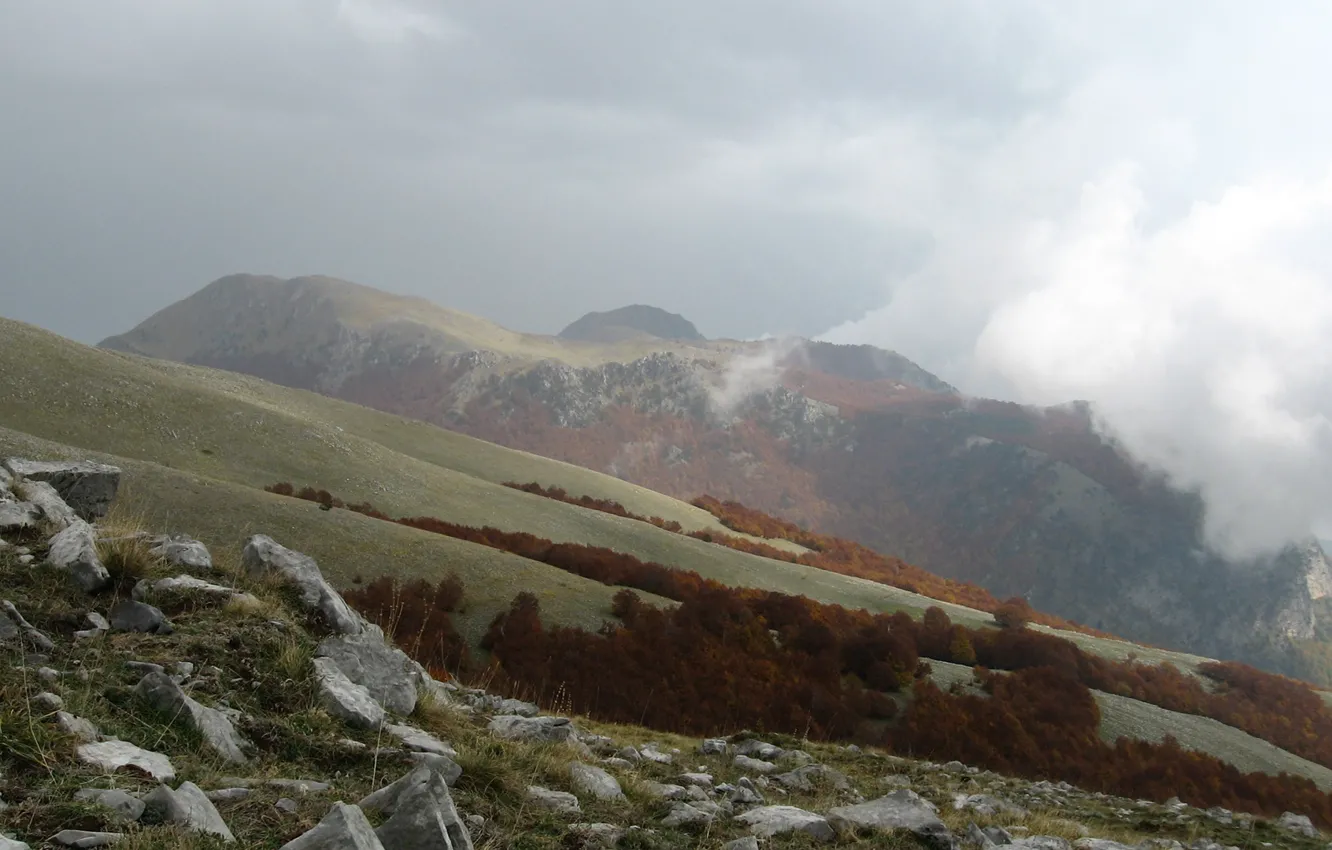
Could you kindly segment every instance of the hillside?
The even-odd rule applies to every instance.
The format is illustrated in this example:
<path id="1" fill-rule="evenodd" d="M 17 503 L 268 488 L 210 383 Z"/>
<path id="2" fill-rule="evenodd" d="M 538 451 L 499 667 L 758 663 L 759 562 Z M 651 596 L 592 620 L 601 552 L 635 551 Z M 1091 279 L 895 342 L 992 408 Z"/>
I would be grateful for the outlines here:
<path id="1" fill-rule="evenodd" d="M 981 584 L 998 596 L 1024 595 L 1037 608 L 1145 642 L 1244 661 L 1332 683 L 1332 661 L 1318 616 L 1330 577 L 1323 551 L 1314 542 L 1253 563 L 1232 563 L 1206 553 L 1200 541 L 1201 504 L 1195 496 L 1171 491 L 1095 432 L 1087 406 L 1040 410 L 956 395 L 953 388 L 900 355 L 872 348 L 789 341 L 782 343 L 676 342 L 641 338 L 604 345 L 511 334 L 485 322 L 486 333 L 447 332 L 447 341 L 423 343 L 416 325 L 409 334 L 385 318 L 400 299 L 342 282 L 227 278 L 105 345 L 158 357 L 231 369 L 319 392 L 603 472 L 685 500 L 704 493 L 740 502 L 905 559 L 938 574 Z M 293 290 L 334 318 L 315 322 L 288 299 Z M 305 341 L 303 327 L 336 327 L 337 343 Z M 178 339 L 161 330 L 165 325 L 190 329 Z M 256 307 L 253 290 L 276 293 Z M 286 331 L 268 333 L 277 315 Z M 437 307 L 421 315 L 455 315 Z"/>
<path id="2" fill-rule="evenodd" d="M 605 312 L 592 312 L 581 317 L 563 329 L 558 336 L 563 339 L 578 340 L 590 342 L 611 343 L 641 335 L 668 340 L 701 341 L 705 339 L 691 322 L 679 315 L 648 305 L 632 305 Z"/>

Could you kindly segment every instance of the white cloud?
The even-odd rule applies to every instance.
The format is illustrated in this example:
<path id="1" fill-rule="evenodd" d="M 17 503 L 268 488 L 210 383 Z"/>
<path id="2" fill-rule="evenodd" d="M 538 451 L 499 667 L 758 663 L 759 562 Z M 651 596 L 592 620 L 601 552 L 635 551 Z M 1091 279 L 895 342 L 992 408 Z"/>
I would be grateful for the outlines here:
<path id="1" fill-rule="evenodd" d="M 431 14 L 415 9 L 394 0 L 338 0 L 337 19 L 358 37 L 366 41 L 381 43 L 401 43 L 413 37 L 423 37 L 440 40 L 456 36 L 458 32 L 454 26 L 439 15 Z"/>

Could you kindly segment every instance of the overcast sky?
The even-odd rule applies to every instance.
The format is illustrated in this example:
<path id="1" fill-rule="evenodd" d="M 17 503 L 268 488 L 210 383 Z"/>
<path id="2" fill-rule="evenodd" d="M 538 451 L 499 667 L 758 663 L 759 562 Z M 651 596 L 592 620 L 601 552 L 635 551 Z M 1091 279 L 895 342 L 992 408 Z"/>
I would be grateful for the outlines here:
<path id="1" fill-rule="evenodd" d="M 525 331 L 554 332 L 584 312 L 643 301 L 683 313 L 712 337 L 794 333 L 895 348 L 970 391 L 1042 403 L 1088 397 L 1140 456 L 1208 495 L 1213 537 L 1238 549 L 1267 544 L 1332 520 L 1332 397 L 1327 380 L 1332 334 L 1332 101 L 1327 96 L 1332 7 L 1322 2 L 934 0 L 718 0 L 670 3 L 377 0 L 0 0 L 0 312 L 88 342 L 122 330 L 225 273 L 330 274 L 478 313 Z"/>

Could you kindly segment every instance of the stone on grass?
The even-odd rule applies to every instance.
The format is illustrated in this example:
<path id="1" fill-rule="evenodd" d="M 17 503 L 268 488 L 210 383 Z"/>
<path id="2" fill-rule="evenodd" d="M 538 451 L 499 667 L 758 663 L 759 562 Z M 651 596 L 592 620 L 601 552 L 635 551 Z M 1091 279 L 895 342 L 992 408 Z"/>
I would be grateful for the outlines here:
<path id="1" fill-rule="evenodd" d="M 662 822 L 664 826 L 675 828 L 694 825 L 703 826 L 710 824 L 714 818 L 714 814 L 687 802 L 675 802 Z"/>
<path id="2" fill-rule="evenodd" d="M 456 850 L 474 850 L 469 832 L 457 811 L 443 776 L 427 765 L 422 765 L 397 781 L 362 800 L 361 807 L 382 812 L 390 817 L 374 831 L 383 845 L 394 850 L 435 850 L 440 847 Z"/>
<path id="3" fill-rule="evenodd" d="M 759 850 L 759 846 L 757 838 L 753 836 L 748 836 L 733 840 L 723 845 L 723 850 Z"/>
<path id="4" fill-rule="evenodd" d="M 74 737 L 85 743 L 91 743 L 99 741 L 102 737 L 100 731 L 95 724 L 85 718 L 79 717 L 62 710 L 55 713 L 54 722 L 61 731 Z"/>
<path id="5" fill-rule="evenodd" d="M 748 825 L 755 836 L 766 838 L 789 833 L 802 832 L 819 841 L 828 841 L 833 839 L 835 834 L 827 819 L 820 815 L 791 806 L 767 806 L 754 809 L 736 816 L 736 820 L 740 821 Z"/>
<path id="6" fill-rule="evenodd" d="M 32 850 L 27 843 L 10 838 L 0 833 L 0 850 Z"/>
<path id="7" fill-rule="evenodd" d="M 332 785 L 322 781 L 302 779 L 288 779 L 279 778 L 266 780 L 265 785 L 269 787 L 301 795 L 326 792 L 332 789 Z"/>
<path id="8" fill-rule="evenodd" d="M 251 789 L 244 787 L 231 787 L 206 792 L 206 795 L 211 802 L 215 803 L 232 803 L 242 801 L 248 798 L 252 793 Z"/>
<path id="9" fill-rule="evenodd" d="M 77 754 L 82 761 L 100 768 L 106 772 L 115 772 L 130 768 L 146 774 L 154 779 L 165 782 L 175 779 L 175 771 L 168 757 L 162 754 L 142 749 L 128 742 L 116 739 L 83 745 L 77 748 Z"/>
<path id="10" fill-rule="evenodd" d="M 162 785 L 144 797 L 145 808 L 167 822 L 181 826 L 191 831 L 214 835 L 229 843 L 234 842 L 235 838 L 213 804 L 196 784 L 186 781 L 173 791 L 166 785 Z"/>
<path id="11" fill-rule="evenodd" d="M 640 748 L 639 753 L 644 760 L 661 764 L 669 764 L 673 763 L 673 755 L 661 752 L 655 745 L 650 743 Z"/>
<path id="12" fill-rule="evenodd" d="M 651 797 L 668 800 L 679 800 L 686 798 L 687 790 L 684 786 L 674 784 L 665 784 L 652 781 L 646 781 L 641 786 L 644 793 Z"/>
<path id="13" fill-rule="evenodd" d="M 74 510 L 62 499 L 56 489 L 46 482 L 38 481 L 27 481 L 20 485 L 20 492 L 26 501 L 36 505 L 42 512 L 44 521 L 58 529 L 62 530 L 81 520 Z"/>
<path id="14" fill-rule="evenodd" d="M 299 810 L 299 804 L 292 799 L 283 797 L 278 799 L 273 807 L 285 814 L 296 814 Z"/>
<path id="15" fill-rule="evenodd" d="M 102 832 L 96 832 L 80 830 L 67 829 L 59 832 L 52 837 L 52 841 L 62 846 L 74 848 L 95 848 L 109 846 L 116 844 L 124 837 L 122 833 Z"/>
<path id="16" fill-rule="evenodd" d="M 211 554 L 205 545 L 201 542 L 182 535 L 172 535 L 159 538 L 149 552 L 175 566 L 207 572 L 213 569 Z"/>
<path id="17" fill-rule="evenodd" d="M 734 760 L 734 764 L 737 768 L 763 774 L 771 773 L 777 769 L 777 766 L 771 762 L 753 758 L 743 755 L 737 755 Z"/>
<path id="18" fill-rule="evenodd" d="M 36 461 L 19 458 L 8 458 L 4 464 L 5 468 L 16 477 L 50 483 L 66 503 L 84 519 L 90 521 L 105 516 L 117 493 L 121 475 L 120 468 L 89 461 L 58 461 L 52 462 Z"/>
<path id="19" fill-rule="evenodd" d="M 365 815 L 359 807 L 337 801 L 317 826 L 282 846 L 281 850 L 385 850 Z"/>
<path id="20" fill-rule="evenodd" d="M 153 672 L 143 677 L 135 689 L 136 694 L 162 713 L 183 719 L 199 732 L 211 749 L 229 763 L 245 763 L 247 758 L 242 750 L 249 744 L 236 731 L 227 715 L 216 709 L 204 706 L 185 694 L 178 683 L 164 673 Z"/>
<path id="21" fill-rule="evenodd" d="M 731 750 L 738 755 L 748 756 L 764 760 L 773 760 L 778 758 L 785 752 L 778 746 L 755 739 L 747 739 L 731 746 Z"/>
<path id="22" fill-rule="evenodd" d="M 925 842 L 939 847 L 952 848 L 955 843 L 951 834 L 938 816 L 934 806 L 911 790 L 903 789 L 877 799 L 855 805 L 835 808 L 829 811 L 828 820 L 836 829 L 854 832 L 860 830 L 887 831 L 900 829 L 909 831 Z"/>
<path id="23" fill-rule="evenodd" d="M 276 574 L 298 589 L 301 602 L 308 611 L 320 613 L 330 628 L 338 634 L 350 635 L 361 634 L 369 624 L 348 605 L 332 586 L 326 581 L 313 558 L 282 546 L 266 535 L 254 535 L 247 541 L 242 554 L 242 564 L 250 575 Z"/>
<path id="24" fill-rule="evenodd" d="M 362 633 L 332 637 L 320 642 L 316 656 L 331 658 L 348 679 L 366 688 L 372 697 L 388 711 L 404 716 L 411 714 L 415 707 L 418 693 L 408 656 L 401 650 L 388 644 L 378 627 L 367 626 Z"/>
<path id="25" fill-rule="evenodd" d="M 699 748 L 699 752 L 704 755 L 725 755 L 728 750 L 728 744 L 725 739 L 716 738 L 703 740 Z"/>
<path id="26" fill-rule="evenodd" d="M 385 719 L 384 709 L 373 699 L 365 688 L 349 680 L 330 658 L 314 658 L 313 664 L 316 681 L 320 692 L 321 704 L 332 715 L 357 728 L 370 729 L 379 727 Z"/>
<path id="27" fill-rule="evenodd" d="M 131 822 L 138 821 L 145 809 L 145 803 L 137 797 L 120 790 L 87 788 L 77 791 L 74 796 L 78 800 L 92 803 L 110 811 L 119 819 Z"/>
<path id="28" fill-rule="evenodd" d="M 95 531 L 86 521 L 77 520 L 50 539 L 48 559 L 53 566 L 67 572 L 81 589 L 90 594 L 99 591 L 110 585 L 110 576 L 97 553 Z"/>
<path id="29" fill-rule="evenodd" d="M 41 653 L 50 653 L 54 648 L 54 644 L 50 638 L 30 624 L 9 600 L 2 600 L 0 604 L 0 643 L 13 643 L 24 644 Z"/>
<path id="30" fill-rule="evenodd" d="M 142 633 L 166 635 L 171 634 L 173 630 L 163 612 L 158 608 L 138 601 L 122 599 L 114 604 L 110 610 L 108 618 L 113 631 Z"/>
<path id="31" fill-rule="evenodd" d="M 527 786 L 527 799 L 537 807 L 561 813 L 573 814 L 581 811 L 580 804 L 576 796 L 567 792 L 557 791 L 538 786 Z"/>
<path id="32" fill-rule="evenodd" d="M 145 579 L 138 582 L 132 590 L 133 600 L 142 601 L 158 596 L 173 594 L 181 595 L 192 594 L 198 596 L 211 597 L 220 602 L 225 602 L 235 597 L 245 595 L 232 588 L 208 582 L 190 575 L 181 575 L 153 580 Z"/>
<path id="33" fill-rule="evenodd" d="M 418 752 L 408 752 L 407 756 L 418 765 L 427 765 L 444 777 L 446 784 L 452 787 L 462 775 L 462 767 L 455 762 L 451 757 L 434 753 Z"/>
<path id="34" fill-rule="evenodd" d="M 452 758 L 458 755 L 452 746 L 417 728 L 404 725 L 386 724 L 383 729 L 400 740 L 404 747 L 415 752 L 426 753 Z"/>
<path id="35" fill-rule="evenodd" d="M 846 776 L 835 769 L 819 764 L 808 764 L 787 773 L 773 775 L 772 780 L 790 790 L 813 793 L 819 785 L 826 785 L 841 791 L 849 790 L 851 786 Z"/>
<path id="36" fill-rule="evenodd" d="M 617 780 L 610 774 L 601 768 L 573 761 L 570 765 L 570 774 L 574 788 L 579 792 L 604 800 L 618 800 L 624 797 L 622 790 Z"/>
<path id="37" fill-rule="evenodd" d="M 43 517 L 43 513 L 40 507 L 30 502 L 21 502 L 0 500 L 0 533 L 13 533 L 37 528 L 41 524 Z"/>
<path id="38" fill-rule="evenodd" d="M 1291 812 L 1284 812 L 1275 823 L 1277 827 L 1288 830 L 1307 837 L 1316 838 L 1319 834 L 1308 816 L 1296 814 Z"/>
<path id="39" fill-rule="evenodd" d="M 505 739 L 538 742 L 561 742 L 569 740 L 575 735 L 576 730 L 570 719 L 550 716 L 533 718 L 516 715 L 501 715 L 491 718 L 488 729 L 494 735 Z"/>

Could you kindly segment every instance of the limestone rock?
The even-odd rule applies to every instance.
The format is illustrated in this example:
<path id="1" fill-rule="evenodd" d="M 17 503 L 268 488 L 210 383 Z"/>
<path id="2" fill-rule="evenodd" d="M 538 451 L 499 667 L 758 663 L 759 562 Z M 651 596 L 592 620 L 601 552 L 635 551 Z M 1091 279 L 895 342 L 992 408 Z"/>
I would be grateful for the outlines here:
<path id="1" fill-rule="evenodd" d="M 219 601 L 227 601 L 235 597 L 248 595 L 229 587 L 208 582 L 189 575 L 182 575 L 154 580 L 145 579 L 138 582 L 133 589 L 132 596 L 134 600 L 141 601 L 168 594 L 194 594 L 200 596 L 214 597 Z"/>
<path id="2" fill-rule="evenodd" d="M 368 729 L 379 727 L 385 720 L 385 710 L 373 699 L 365 688 L 349 680 L 330 658 L 314 658 L 313 665 L 317 684 L 319 688 L 322 705 L 329 713 L 354 727 Z"/>
<path id="3" fill-rule="evenodd" d="M 55 527 L 62 530 L 79 521 L 80 517 L 76 513 L 60 496 L 58 492 L 48 483 L 39 481 L 27 481 L 19 485 L 19 491 L 27 502 L 35 505 L 41 510 L 44 520 Z"/>
<path id="4" fill-rule="evenodd" d="M 244 787 L 231 787 L 206 792 L 206 795 L 211 802 L 215 803 L 232 803 L 241 801 L 247 799 L 252 793 L 251 789 Z"/>
<path id="5" fill-rule="evenodd" d="M 856 805 L 834 808 L 828 812 L 828 821 L 839 830 L 853 831 L 860 830 L 908 830 L 924 841 L 939 847 L 950 848 L 956 845 L 953 837 L 938 816 L 933 806 L 911 790 L 903 789 L 877 799 Z"/>
<path id="6" fill-rule="evenodd" d="M 48 558 L 52 565 L 69 573 L 78 586 L 86 592 L 92 593 L 102 590 L 110 584 L 110 575 L 101 561 L 96 549 L 96 536 L 92 526 L 82 520 L 76 520 L 51 539 Z"/>
<path id="7" fill-rule="evenodd" d="M 686 787 L 676 784 L 665 784 L 652 781 L 642 783 L 642 789 L 645 794 L 656 798 L 668 800 L 678 800 L 686 798 Z"/>
<path id="8" fill-rule="evenodd" d="M 422 765 L 392 784 L 370 795 L 360 802 L 361 807 L 386 813 L 389 817 L 375 832 L 382 844 L 395 850 L 436 850 L 441 847 L 456 850 L 473 850 L 470 834 L 455 807 L 444 777 L 427 765 Z"/>
<path id="9" fill-rule="evenodd" d="M 813 793 L 819 785 L 826 785 L 841 791 L 849 790 L 851 786 L 846 776 L 835 769 L 819 764 L 809 764 L 787 773 L 774 775 L 772 780 L 790 790 Z"/>
<path id="10" fill-rule="evenodd" d="M 321 642 L 316 655 L 331 659 L 349 680 L 366 688 L 372 697 L 388 711 L 405 716 L 413 712 L 417 699 L 417 690 L 408 657 L 401 650 L 389 645 L 378 628 L 367 626 L 361 633 L 331 637 Z"/>
<path id="11" fill-rule="evenodd" d="M 488 728 L 493 735 L 506 739 L 542 742 L 561 742 L 569 740 L 574 737 L 576 730 L 571 721 L 566 718 L 549 716 L 532 718 L 515 715 L 500 715 L 492 718 Z"/>
<path id="12" fill-rule="evenodd" d="M 748 836 L 731 841 L 723 845 L 723 850 L 759 850 L 759 846 L 757 838 L 753 836 Z"/>
<path id="13" fill-rule="evenodd" d="M 644 760 L 660 764 L 669 764 L 673 763 L 673 755 L 661 752 L 655 745 L 651 743 L 639 748 L 639 753 Z"/>
<path id="14" fill-rule="evenodd" d="M 692 825 L 705 826 L 711 823 L 714 818 L 714 814 L 687 802 L 675 802 L 662 822 L 664 826 L 675 828 Z"/>
<path id="15" fill-rule="evenodd" d="M 61 731 L 73 736 L 86 743 L 98 742 L 101 738 L 100 730 L 90 721 L 62 710 L 55 713 L 54 720 L 56 725 Z"/>
<path id="16" fill-rule="evenodd" d="M 743 755 L 737 755 L 734 760 L 734 765 L 742 770 L 746 770 L 762 774 L 766 774 L 774 772 L 777 768 L 775 764 L 771 762 L 753 758 Z"/>
<path id="17" fill-rule="evenodd" d="M 55 647 L 50 638 L 30 624 L 9 600 L 0 601 L 0 643 L 23 643 L 41 653 L 50 653 Z"/>
<path id="18" fill-rule="evenodd" d="M 62 846 L 77 848 L 93 848 L 109 846 L 116 844 L 124 837 L 122 833 L 102 832 L 66 829 L 59 832 L 52 837 L 52 841 Z"/>
<path id="19" fill-rule="evenodd" d="M 46 691 L 42 691 L 31 698 L 31 706 L 44 714 L 50 714 L 65 708 L 64 700 L 56 694 Z"/>
<path id="20" fill-rule="evenodd" d="M 583 850 L 603 850 L 616 847 L 619 843 L 630 831 L 624 828 L 610 823 L 576 823 L 570 825 L 568 837 L 576 842 L 571 845 L 566 840 L 566 846 L 573 846 Z"/>
<path id="21" fill-rule="evenodd" d="M 27 843 L 9 838 L 0 833 L 0 850 L 32 850 Z"/>
<path id="22" fill-rule="evenodd" d="M 385 850 L 362 810 L 356 806 L 337 801 L 317 826 L 283 846 L 280 850 Z"/>
<path id="23" fill-rule="evenodd" d="M 120 790 L 87 788 L 75 792 L 75 799 L 92 803 L 107 809 L 120 819 L 131 822 L 138 821 L 145 809 L 145 803 L 137 797 Z"/>
<path id="24" fill-rule="evenodd" d="M 330 628 L 337 634 L 354 635 L 362 633 L 368 624 L 356 613 L 324 578 L 313 558 L 282 546 L 266 535 L 254 535 L 247 541 L 242 554 L 242 563 L 247 572 L 253 575 L 276 573 L 298 589 L 302 603 L 307 610 L 320 613 Z"/>
<path id="25" fill-rule="evenodd" d="M 724 739 L 717 738 L 715 739 L 705 739 L 700 745 L 699 752 L 704 755 L 725 755 L 728 750 L 728 742 Z"/>
<path id="26" fill-rule="evenodd" d="M 570 774 L 574 788 L 580 792 L 604 800 L 615 800 L 622 799 L 624 795 L 618 781 L 606 771 L 601 768 L 577 762 L 570 764 Z"/>
<path id="27" fill-rule="evenodd" d="M 386 724 L 384 729 L 395 737 L 399 739 L 406 748 L 415 752 L 426 753 L 452 758 L 458 755 L 452 746 L 417 728 L 404 725 Z"/>
<path id="28" fill-rule="evenodd" d="M 49 483 L 66 503 L 83 519 L 90 521 L 105 516 L 118 491 L 121 473 L 117 467 L 87 461 L 79 462 L 43 462 L 10 457 L 4 464 L 5 468 L 16 477 Z"/>
<path id="29" fill-rule="evenodd" d="M 145 797 L 143 801 L 147 810 L 156 813 L 167 822 L 182 826 L 191 831 L 215 835 L 227 843 L 235 842 L 234 837 L 213 804 L 199 787 L 191 782 L 184 782 L 174 791 L 164 784 Z"/>
<path id="30" fill-rule="evenodd" d="M 202 542 L 182 535 L 174 535 L 156 538 L 156 544 L 149 550 L 150 554 L 156 555 L 174 566 L 206 572 L 213 570 L 213 564 L 210 552 Z"/>
<path id="31" fill-rule="evenodd" d="M 732 751 L 738 755 L 753 757 L 766 761 L 780 758 L 784 751 L 780 747 L 755 739 L 746 739 L 732 746 Z"/>
<path id="32" fill-rule="evenodd" d="M 969 810 L 985 816 L 994 816 L 998 814 L 1008 814 L 1016 816 L 1021 816 L 1027 813 L 1025 809 L 1006 800 L 991 795 L 979 794 L 971 795 L 957 795 L 954 800 L 954 809 L 959 810 Z"/>
<path id="33" fill-rule="evenodd" d="M 113 631 L 132 632 L 155 634 L 171 634 L 173 630 L 163 612 L 152 605 L 132 600 L 122 599 L 113 605 L 107 615 Z"/>
<path id="34" fill-rule="evenodd" d="M 232 763 L 244 763 L 248 760 L 242 750 L 248 744 L 236 731 L 227 715 L 216 709 L 204 706 L 185 694 L 179 684 L 163 673 L 154 672 L 144 676 L 135 689 L 136 694 L 163 713 L 183 718 L 201 734 L 207 744 L 226 761 Z"/>
<path id="35" fill-rule="evenodd" d="M 755 836 L 766 838 L 793 832 L 802 832 L 819 841 L 831 841 L 835 834 L 827 819 L 820 815 L 791 806 L 767 806 L 754 809 L 736 816 L 736 819 L 748 825 Z"/>
<path id="36" fill-rule="evenodd" d="M 538 807 L 554 811 L 559 813 L 574 814 L 581 812 L 580 803 L 575 795 L 567 792 L 556 791 L 539 786 L 528 786 L 526 793 L 529 800 Z"/>
<path id="37" fill-rule="evenodd" d="M 0 500 L 0 533 L 12 533 L 37 528 L 43 520 L 43 514 L 41 508 L 30 502 L 22 501 Z"/>
<path id="38" fill-rule="evenodd" d="M 1275 822 L 1276 826 L 1310 838 L 1316 838 L 1319 834 L 1317 829 L 1313 825 L 1309 817 L 1305 815 L 1300 815 L 1290 812 L 1285 812 Z"/>
<path id="39" fill-rule="evenodd" d="M 161 781 L 172 781 L 175 777 L 175 771 L 168 757 L 162 754 L 142 749 L 128 742 L 117 740 L 110 740 L 82 745 L 77 750 L 78 757 L 86 763 L 99 767 L 107 772 L 113 772 L 132 767 L 147 774 L 152 778 Z"/>

